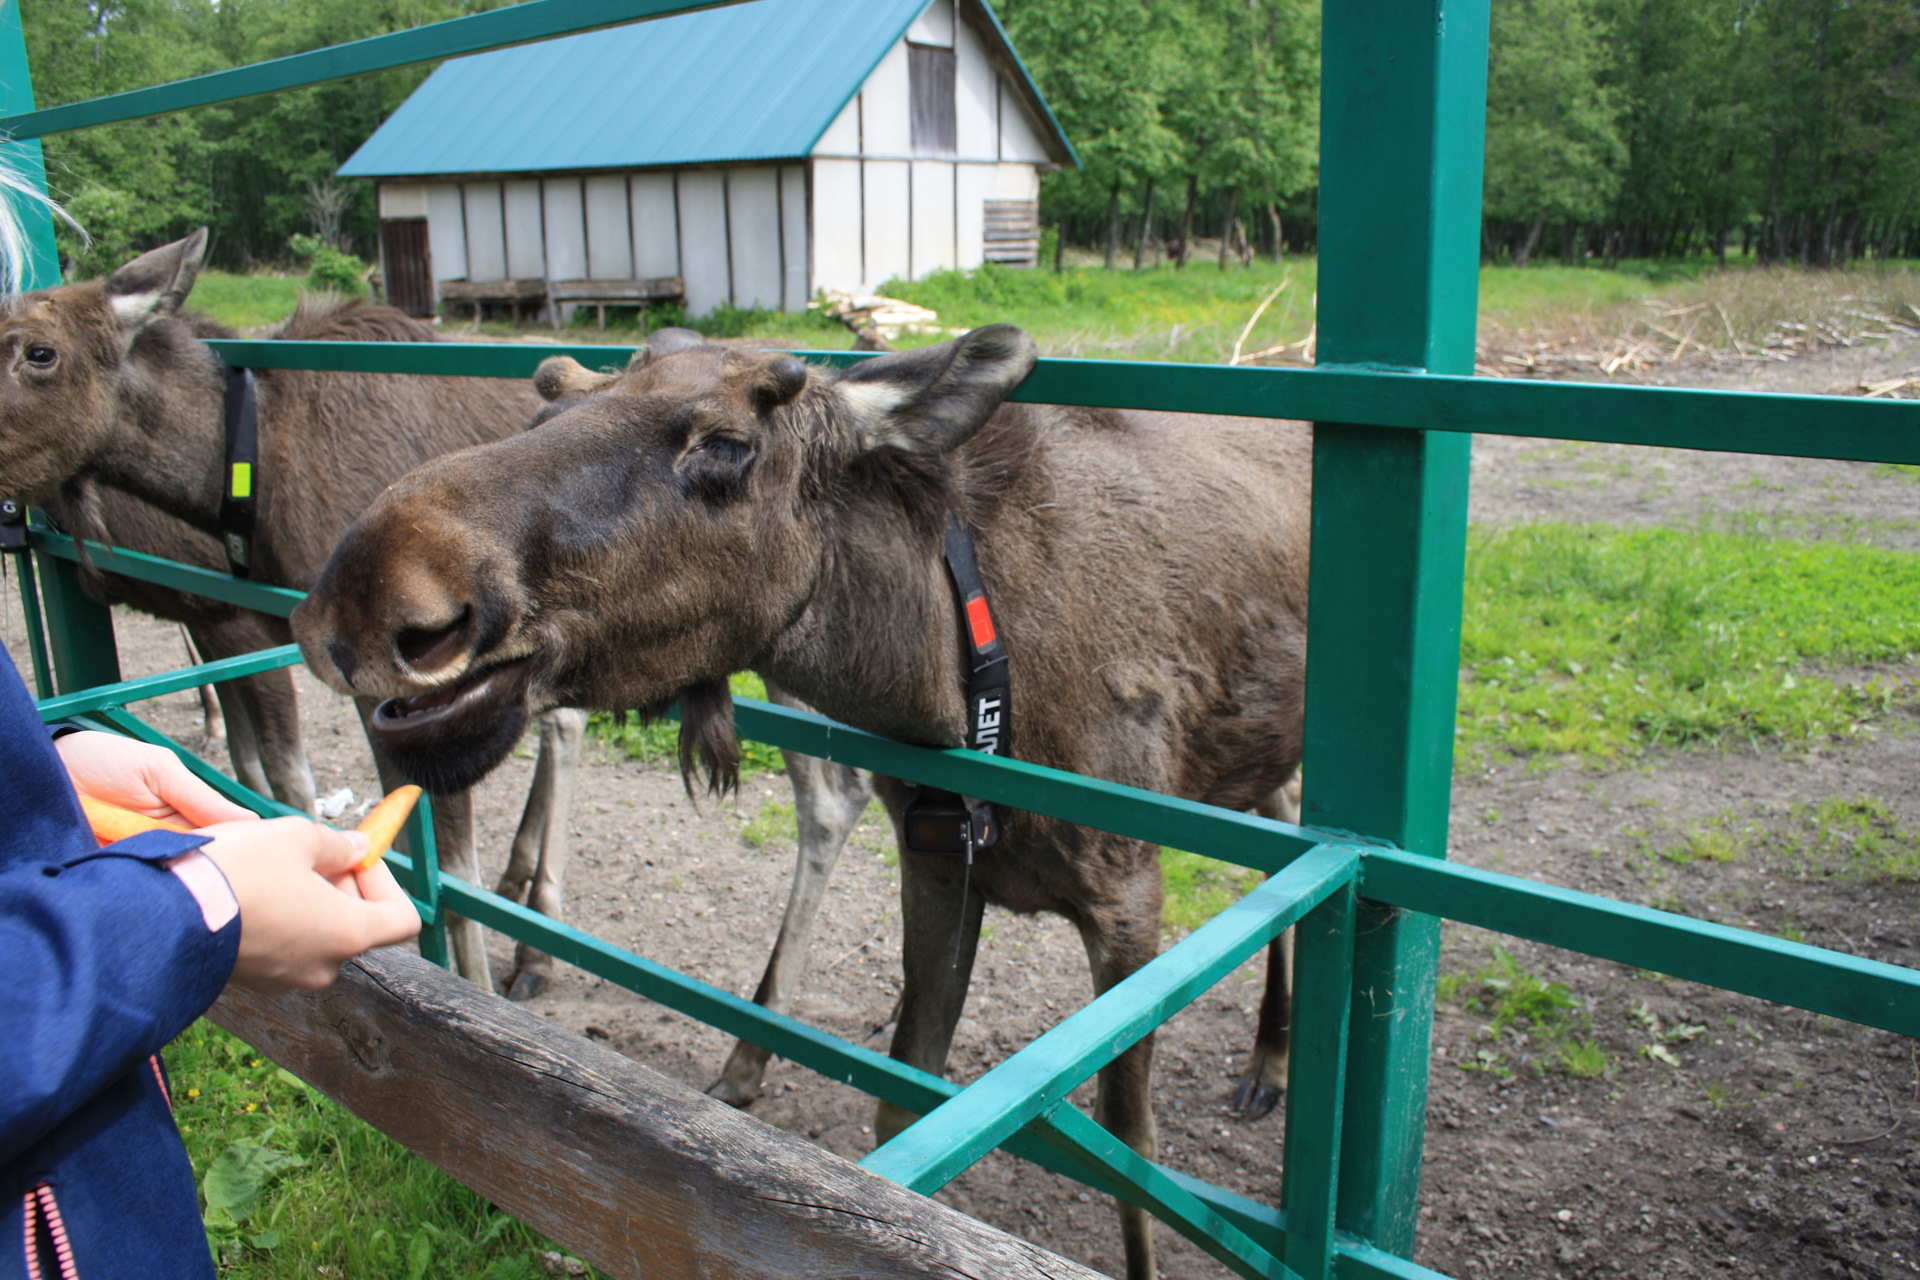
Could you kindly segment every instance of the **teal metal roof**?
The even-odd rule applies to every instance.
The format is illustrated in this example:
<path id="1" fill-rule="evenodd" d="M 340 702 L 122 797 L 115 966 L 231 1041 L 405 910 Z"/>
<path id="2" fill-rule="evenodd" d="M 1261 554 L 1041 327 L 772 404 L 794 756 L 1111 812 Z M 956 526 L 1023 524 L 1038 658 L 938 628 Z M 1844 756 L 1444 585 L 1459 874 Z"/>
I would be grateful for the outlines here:
<path id="1" fill-rule="evenodd" d="M 459 58 L 439 67 L 339 170 L 341 176 L 384 177 L 627 168 L 804 157 L 930 0 L 754 0 L 743 3 Z M 1027 86 L 1063 154 L 1072 157 L 1071 149 L 1030 80 Z"/>

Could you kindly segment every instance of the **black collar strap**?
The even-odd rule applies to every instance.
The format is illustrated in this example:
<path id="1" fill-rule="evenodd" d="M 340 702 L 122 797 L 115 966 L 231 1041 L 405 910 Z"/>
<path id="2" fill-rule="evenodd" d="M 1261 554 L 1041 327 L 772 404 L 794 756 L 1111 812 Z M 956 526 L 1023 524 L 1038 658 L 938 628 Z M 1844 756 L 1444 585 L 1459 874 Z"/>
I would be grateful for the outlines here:
<path id="1" fill-rule="evenodd" d="M 254 378 L 250 369 L 227 368 L 225 404 L 225 464 L 219 525 L 230 571 L 235 577 L 249 577 L 253 564 L 253 542 L 259 474 L 258 425 Z"/>
<path id="2" fill-rule="evenodd" d="M 969 658 L 967 746 L 984 754 L 1006 755 L 1010 739 L 1010 684 L 1007 655 L 986 599 L 971 538 L 958 518 L 948 515 L 943 555 L 959 601 Z M 906 845 L 910 852 L 965 857 L 970 864 L 975 850 L 994 844 L 1000 827 L 991 803 L 939 789 L 920 787 L 905 814 Z"/>

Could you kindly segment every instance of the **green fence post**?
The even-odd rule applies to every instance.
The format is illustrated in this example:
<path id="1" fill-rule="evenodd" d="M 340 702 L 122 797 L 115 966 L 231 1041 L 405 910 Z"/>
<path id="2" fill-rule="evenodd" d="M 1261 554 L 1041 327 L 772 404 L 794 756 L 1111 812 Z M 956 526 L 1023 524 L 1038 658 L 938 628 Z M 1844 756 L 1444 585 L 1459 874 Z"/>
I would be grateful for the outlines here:
<path id="1" fill-rule="evenodd" d="M 1445 856 L 1455 709 L 1470 436 L 1322 423 L 1316 425 L 1304 821 L 1355 830 L 1437 858 Z M 1324 8 L 1318 326 L 1318 363 L 1471 375 L 1474 348 L 1489 0 L 1345 0 Z M 1411 1255 L 1415 1236 L 1439 922 L 1362 903 L 1357 924 L 1349 1052 L 1338 1178 L 1338 1224 L 1391 1253 Z"/>
<path id="2" fill-rule="evenodd" d="M 449 967 L 449 952 L 445 924 L 445 910 L 441 899 L 440 872 L 430 797 L 423 795 L 403 826 L 402 841 L 412 861 L 410 892 L 420 905 L 424 917 L 418 943 L 422 957 L 441 967 Z"/>

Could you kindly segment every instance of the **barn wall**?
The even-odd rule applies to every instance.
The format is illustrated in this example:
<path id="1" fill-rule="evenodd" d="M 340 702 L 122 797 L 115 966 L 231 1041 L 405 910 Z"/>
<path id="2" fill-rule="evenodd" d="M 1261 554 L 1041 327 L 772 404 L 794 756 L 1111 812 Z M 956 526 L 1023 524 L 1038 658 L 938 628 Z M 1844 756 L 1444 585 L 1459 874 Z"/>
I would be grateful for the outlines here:
<path id="1" fill-rule="evenodd" d="M 990 164 L 961 164 L 956 166 L 955 212 L 956 216 L 956 266 L 964 271 L 976 268 L 984 261 L 984 207 L 987 200 L 997 198 L 998 182 L 998 166 Z"/>
<path id="2" fill-rule="evenodd" d="M 726 172 L 728 240 L 731 257 L 732 300 L 735 306 L 777 309 L 782 305 L 783 272 L 778 169 L 767 167 L 734 169 Z"/>
<path id="3" fill-rule="evenodd" d="M 812 223 L 814 230 L 811 285 L 815 288 L 858 289 L 866 278 L 863 245 L 864 216 L 862 194 L 863 162 L 857 159 L 822 159 L 812 161 Z"/>
<path id="4" fill-rule="evenodd" d="M 468 253 L 469 279 L 494 280 L 507 278 L 507 259 L 501 184 L 496 182 L 475 182 L 463 184 Z"/>
<path id="5" fill-rule="evenodd" d="M 914 161 L 911 168 L 912 197 L 910 277 L 918 278 L 936 270 L 953 268 L 957 262 L 955 235 L 955 164 L 943 161 Z"/>
<path id="6" fill-rule="evenodd" d="M 880 61 L 863 86 L 860 96 L 862 108 L 863 155 L 903 158 L 911 155 L 911 106 L 907 50 L 905 41 L 896 43 Z"/>
<path id="7" fill-rule="evenodd" d="M 582 181 L 578 178 L 558 178 L 542 180 L 543 208 L 543 228 L 547 278 L 557 280 L 579 280 L 587 277 L 587 248 Z"/>
<path id="8" fill-rule="evenodd" d="M 783 271 L 782 304 L 787 311 L 804 311 L 811 294 L 810 229 L 806 169 L 802 166 L 784 166 L 779 171 Z"/>
<path id="9" fill-rule="evenodd" d="M 682 274 L 679 247 L 680 239 L 675 174 L 657 172 L 632 175 L 630 180 L 631 222 L 635 259 L 635 273 L 638 278 L 658 279 Z"/>
<path id="10" fill-rule="evenodd" d="M 863 191 L 864 290 L 877 288 L 889 278 L 911 275 L 911 167 L 909 162 L 868 160 L 864 162 Z"/>
<path id="11" fill-rule="evenodd" d="M 956 63 L 956 155 L 963 160 L 997 160 L 999 155 L 998 93 L 999 77 L 988 56 L 986 48 L 969 22 L 959 22 L 955 41 Z"/>
<path id="12" fill-rule="evenodd" d="M 1000 85 L 1000 145 L 999 158 L 1006 162 L 1014 160 L 1042 164 L 1050 161 L 1041 130 L 1028 111 L 1023 97 L 1003 81 Z"/>
<path id="13" fill-rule="evenodd" d="M 677 187 L 682 271 L 689 315 L 701 315 L 730 300 L 731 286 L 726 209 L 726 174 L 719 170 L 691 170 L 677 174 Z"/>
<path id="14" fill-rule="evenodd" d="M 543 230 L 541 183 L 537 179 L 508 181 L 501 184 L 505 215 L 506 269 L 508 278 L 529 279 L 542 277 L 545 273 L 545 255 L 543 249 Z"/>
<path id="15" fill-rule="evenodd" d="M 634 253 L 628 201 L 628 179 L 626 175 L 603 175 L 586 178 L 583 184 L 588 276 L 592 279 L 623 280 L 634 278 Z"/>
<path id="16" fill-rule="evenodd" d="M 436 183 L 426 186 L 426 200 L 430 251 L 436 280 L 463 279 L 468 277 L 467 241 L 461 188 L 458 184 Z"/>
<path id="17" fill-rule="evenodd" d="M 905 39 L 913 43 L 943 47 L 953 47 L 955 20 L 953 0 L 934 0 L 911 25 Z"/>

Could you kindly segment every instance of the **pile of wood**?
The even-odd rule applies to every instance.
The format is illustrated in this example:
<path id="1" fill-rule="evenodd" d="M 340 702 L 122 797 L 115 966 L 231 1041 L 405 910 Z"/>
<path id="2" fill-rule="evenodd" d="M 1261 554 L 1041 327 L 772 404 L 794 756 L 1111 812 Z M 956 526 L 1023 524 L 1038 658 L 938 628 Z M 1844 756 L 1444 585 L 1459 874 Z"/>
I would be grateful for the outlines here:
<path id="1" fill-rule="evenodd" d="M 1647 303 L 1644 315 L 1612 316 L 1612 323 L 1568 326 L 1552 331 L 1517 332 L 1489 319 L 1481 322 L 1474 367 L 1479 376 L 1599 381 L 1603 380 L 1658 381 L 1679 368 L 1784 362 L 1819 350 L 1896 337 L 1920 337 L 1920 314 L 1888 314 L 1889 309 L 1836 308 L 1800 321 L 1777 319 L 1767 325 L 1764 335 L 1743 339 L 1725 309 L 1713 301 L 1675 307 Z M 1920 382 L 1904 378 L 1885 383 L 1862 384 L 1861 391 L 1870 396 L 1900 395 L 1920 387 Z"/>
<path id="2" fill-rule="evenodd" d="M 824 301 L 816 300 L 808 304 L 810 309 L 825 307 L 825 314 L 840 321 L 857 334 L 872 333 L 890 343 L 904 333 L 942 334 L 949 331 L 939 328 L 937 312 L 911 303 L 878 295 L 858 295 L 830 289 L 824 291 Z"/>

